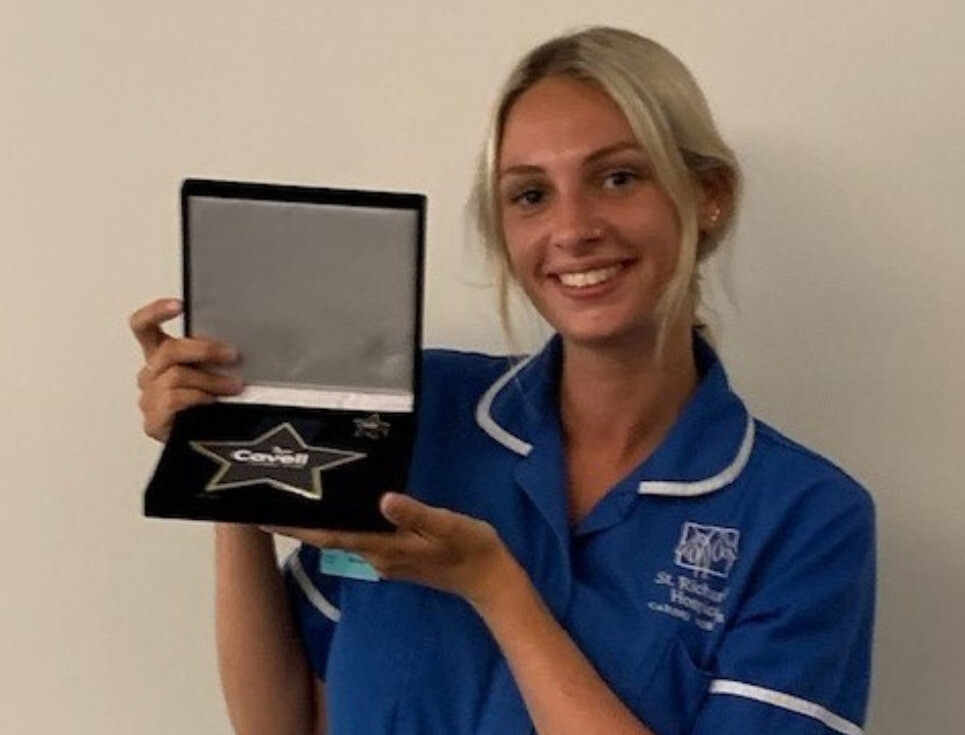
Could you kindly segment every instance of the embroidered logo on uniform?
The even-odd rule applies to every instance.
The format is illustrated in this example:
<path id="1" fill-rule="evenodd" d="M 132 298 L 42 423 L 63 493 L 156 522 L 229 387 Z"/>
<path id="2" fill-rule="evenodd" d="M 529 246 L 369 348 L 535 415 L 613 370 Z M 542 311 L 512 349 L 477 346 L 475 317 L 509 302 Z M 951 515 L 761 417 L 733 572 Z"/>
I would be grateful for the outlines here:
<path id="1" fill-rule="evenodd" d="M 681 531 L 681 536 L 675 551 L 675 562 L 677 566 L 690 570 L 700 577 L 710 576 L 727 578 L 738 557 L 740 533 L 737 529 L 697 524 L 692 522 L 684 522 Z"/>

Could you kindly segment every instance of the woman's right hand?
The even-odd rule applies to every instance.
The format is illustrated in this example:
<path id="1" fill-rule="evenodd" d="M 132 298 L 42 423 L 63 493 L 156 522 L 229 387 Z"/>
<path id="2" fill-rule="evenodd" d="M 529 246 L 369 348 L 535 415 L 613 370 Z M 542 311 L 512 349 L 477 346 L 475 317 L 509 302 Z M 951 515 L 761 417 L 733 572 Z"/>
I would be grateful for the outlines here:
<path id="1" fill-rule="evenodd" d="M 138 374 L 137 381 L 140 392 L 139 407 L 142 413 L 144 430 L 147 435 L 164 442 L 169 435 L 175 414 L 185 408 L 213 402 L 217 397 L 235 395 L 241 392 L 243 384 L 240 378 L 215 370 L 237 363 L 239 356 L 235 347 L 224 343 L 202 338 L 177 338 L 167 335 L 161 325 L 183 313 L 183 304 L 179 299 L 163 298 L 146 305 L 134 312 L 129 319 L 130 327 L 144 354 L 145 362 Z"/>

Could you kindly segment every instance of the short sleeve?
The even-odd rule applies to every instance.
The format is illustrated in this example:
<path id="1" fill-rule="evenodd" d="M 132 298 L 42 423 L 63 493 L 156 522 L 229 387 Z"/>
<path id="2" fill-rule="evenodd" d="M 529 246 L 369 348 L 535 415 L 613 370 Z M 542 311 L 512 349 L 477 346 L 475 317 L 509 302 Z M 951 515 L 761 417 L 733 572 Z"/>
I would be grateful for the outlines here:
<path id="1" fill-rule="evenodd" d="M 875 584 L 875 542 L 873 505 L 865 491 L 846 479 L 812 487 L 762 552 L 746 596 L 723 639 L 713 667 L 714 677 L 693 729 L 693 735 L 829 735 L 834 733 L 860 735 L 865 717 L 869 687 Z"/>
<path id="2" fill-rule="evenodd" d="M 288 557 L 284 565 L 284 576 L 291 606 L 303 645 L 314 673 L 320 680 L 324 681 L 330 643 L 340 616 L 339 603 L 340 580 L 336 577 L 322 574 L 320 570 L 320 550 L 308 545 L 302 545 Z"/>

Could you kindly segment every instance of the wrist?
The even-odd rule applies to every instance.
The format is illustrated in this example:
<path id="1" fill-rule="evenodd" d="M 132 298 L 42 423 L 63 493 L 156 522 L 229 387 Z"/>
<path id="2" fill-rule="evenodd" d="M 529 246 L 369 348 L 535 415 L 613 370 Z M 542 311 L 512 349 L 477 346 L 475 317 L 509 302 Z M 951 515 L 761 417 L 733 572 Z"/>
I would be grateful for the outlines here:
<path id="1" fill-rule="evenodd" d="M 505 547 L 501 547 L 495 561 L 484 576 L 474 593 L 467 597 L 468 601 L 480 617 L 487 621 L 505 610 L 511 609 L 514 604 L 524 599 L 527 587 L 531 586 L 528 576 L 522 567 Z"/>

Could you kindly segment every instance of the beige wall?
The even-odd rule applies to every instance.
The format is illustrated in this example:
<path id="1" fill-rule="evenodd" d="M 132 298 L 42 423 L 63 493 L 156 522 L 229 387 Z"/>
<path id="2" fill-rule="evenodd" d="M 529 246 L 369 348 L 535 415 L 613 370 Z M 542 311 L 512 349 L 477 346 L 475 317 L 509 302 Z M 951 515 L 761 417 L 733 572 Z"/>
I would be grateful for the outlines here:
<path id="1" fill-rule="evenodd" d="M 2 506 L 6 529 L 0 537 L 0 733 L 227 734 L 213 660 L 209 529 L 200 524 L 143 521 L 139 516 L 140 492 L 158 449 L 140 435 L 133 381 L 138 359 L 124 320 L 135 304 L 179 290 L 176 186 L 185 175 L 427 191 L 430 200 L 426 336 L 434 344 L 497 348 L 501 342 L 490 293 L 465 242 L 461 210 L 489 99 L 512 58 L 532 42 L 574 24 L 592 21 L 627 25 L 664 41 L 693 67 L 747 168 L 749 196 L 730 267 L 739 307 L 719 306 L 723 347 L 735 381 L 763 417 L 835 458 L 875 491 L 880 519 L 880 616 L 872 726 L 875 735 L 959 732 L 964 717 L 965 651 L 960 620 L 965 604 L 965 288 L 965 149 L 964 6 L 951 0 L 780 3 L 742 0 L 727 3 L 622 1 L 382 2 L 274 1 L 0 0 L 0 351 Z"/>

